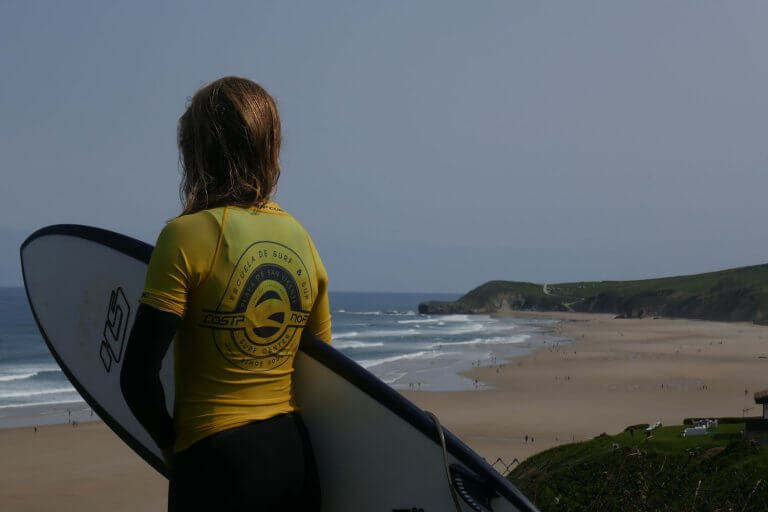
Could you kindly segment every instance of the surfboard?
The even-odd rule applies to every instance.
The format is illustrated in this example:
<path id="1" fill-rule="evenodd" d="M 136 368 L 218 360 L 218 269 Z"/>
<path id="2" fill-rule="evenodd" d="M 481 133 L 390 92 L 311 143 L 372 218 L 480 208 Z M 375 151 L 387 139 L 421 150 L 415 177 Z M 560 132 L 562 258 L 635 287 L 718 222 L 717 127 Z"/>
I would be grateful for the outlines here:
<path id="1" fill-rule="evenodd" d="M 311 439 L 318 466 L 325 512 L 439 512 L 458 510 L 488 512 L 537 511 L 534 505 L 515 487 L 447 429 L 442 431 L 429 415 L 359 365 L 320 340 L 304 336 L 295 360 L 294 394 Z M 136 311 L 152 249 L 150 245 L 115 232 L 81 225 L 54 225 L 34 232 L 21 246 L 22 273 L 29 303 L 40 331 L 51 352 L 75 388 L 100 417 L 133 450 L 160 473 L 169 476 L 158 447 L 130 411 L 121 393 L 119 380 L 121 364 Z M 163 361 L 161 376 L 168 400 L 168 411 L 173 411 L 172 348 Z"/>

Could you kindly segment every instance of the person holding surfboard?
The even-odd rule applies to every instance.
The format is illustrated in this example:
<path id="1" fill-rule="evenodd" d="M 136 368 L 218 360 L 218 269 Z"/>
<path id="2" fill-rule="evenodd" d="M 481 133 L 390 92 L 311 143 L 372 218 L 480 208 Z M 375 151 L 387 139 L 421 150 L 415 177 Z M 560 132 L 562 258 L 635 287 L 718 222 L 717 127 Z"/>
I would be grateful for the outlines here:
<path id="1" fill-rule="evenodd" d="M 319 510 L 320 491 L 310 442 L 292 398 L 293 362 L 303 331 L 330 343 L 331 329 L 327 274 L 308 232 L 288 213 L 270 199 L 280 175 L 279 158 L 281 139 L 280 119 L 274 99 L 257 83 L 240 77 L 223 77 L 196 92 L 178 123 L 178 142 L 183 173 L 181 188 L 184 211 L 162 229 L 151 258 L 136 320 L 129 338 L 121 372 L 121 389 L 131 410 L 161 448 L 171 469 L 168 510 Z M 159 374 L 162 358 L 174 338 L 175 394 L 173 418 L 168 414 Z"/>

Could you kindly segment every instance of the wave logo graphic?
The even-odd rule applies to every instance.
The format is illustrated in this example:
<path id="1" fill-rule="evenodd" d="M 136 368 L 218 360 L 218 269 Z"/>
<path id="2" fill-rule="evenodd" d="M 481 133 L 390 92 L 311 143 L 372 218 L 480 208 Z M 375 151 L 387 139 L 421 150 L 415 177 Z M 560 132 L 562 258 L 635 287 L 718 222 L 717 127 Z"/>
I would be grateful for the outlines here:
<path id="1" fill-rule="evenodd" d="M 299 334 L 308 319 L 314 293 L 309 272 L 298 254 L 290 248 L 276 242 L 262 241 L 250 245 L 240 257 L 231 275 L 226 289 L 216 309 L 204 311 L 200 326 L 210 328 L 216 348 L 228 361 L 240 368 L 253 371 L 265 371 L 278 367 L 295 354 L 299 339 Z"/>

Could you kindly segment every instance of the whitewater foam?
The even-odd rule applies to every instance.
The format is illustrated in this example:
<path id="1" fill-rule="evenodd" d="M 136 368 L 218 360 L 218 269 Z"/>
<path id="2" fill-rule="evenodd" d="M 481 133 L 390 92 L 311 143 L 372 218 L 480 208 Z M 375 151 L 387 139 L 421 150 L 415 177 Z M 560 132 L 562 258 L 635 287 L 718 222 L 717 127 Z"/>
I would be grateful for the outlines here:
<path id="1" fill-rule="evenodd" d="M 0 382 L 8 382 L 18 380 L 22 380 L 34 378 L 42 373 L 49 372 L 57 372 L 61 373 L 61 369 L 53 366 L 46 366 L 42 367 L 18 367 L 13 369 L 11 373 L 0 374 Z"/>
<path id="2" fill-rule="evenodd" d="M 77 392 L 73 387 L 70 386 L 65 388 L 57 388 L 40 390 L 28 391 L 11 392 L 5 393 L 0 393 L 0 399 L 13 398 L 20 398 L 44 395 L 55 394 L 70 392 Z"/>
<path id="3" fill-rule="evenodd" d="M 343 340 L 336 341 L 335 338 L 332 346 L 338 349 L 351 349 L 362 348 L 379 347 L 384 346 L 384 342 L 367 342 L 352 340 L 347 341 Z"/>
<path id="4" fill-rule="evenodd" d="M 371 360 L 361 360 L 357 363 L 366 368 L 369 368 L 383 364 L 400 360 L 404 360 L 417 359 L 429 357 L 428 354 L 433 354 L 434 358 L 440 353 L 436 351 L 420 351 L 414 353 L 402 354 L 384 358 Z"/>
<path id="5" fill-rule="evenodd" d="M 376 338 L 399 337 L 416 335 L 420 334 L 420 331 L 413 329 L 404 329 L 400 330 L 373 330 L 360 332 L 356 331 L 334 334 L 332 340 L 354 338 Z"/>
<path id="6" fill-rule="evenodd" d="M 414 316 L 419 314 L 412 310 L 403 311 L 397 310 L 390 310 L 358 311 L 349 311 L 341 309 L 336 312 L 351 315 L 379 316 L 385 315 L 388 316 Z"/>
<path id="7" fill-rule="evenodd" d="M 398 380 L 407 375 L 407 373 L 405 372 L 391 372 L 393 373 L 387 375 L 386 377 L 382 377 L 383 382 L 390 385 L 396 383 Z"/>
<path id="8" fill-rule="evenodd" d="M 35 402 L 28 403 L 14 404 L 0 405 L 0 409 L 18 408 L 27 407 L 39 406 L 54 405 L 60 405 L 74 403 L 85 403 L 85 401 L 81 398 L 77 399 L 68 399 L 55 401 Z"/>
<path id="9" fill-rule="evenodd" d="M 461 325 L 454 327 L 438 328 L 430 331 L 431 334 L 438 335 L 454 336 L 482 331 L 487 331 L 487 325 L 480 323 L 469 323 L 467 324 Z"/>
<path id="10" fill-rule="evenodd" d="M 470 340 L 453 342 L 448 341 L 430 344 L 427 348 L 442 348 L 457 345 L 471 345 L 494 344 L 502 345 L 507 344 L 516 344 L 523 343 L 531 337 L 530 335 L 520 334 L 521 335 L 507 336 L 501 336 L 486 338 L 475 338 Z"/>
<path id="11" fill-rule="evenodd" d="M 38 372 L 29 373 L 10 375 L 0 376 L 0 382 L 7 382 L 17 380 L 22 380 L 30 378 L 38 375 Z"/>

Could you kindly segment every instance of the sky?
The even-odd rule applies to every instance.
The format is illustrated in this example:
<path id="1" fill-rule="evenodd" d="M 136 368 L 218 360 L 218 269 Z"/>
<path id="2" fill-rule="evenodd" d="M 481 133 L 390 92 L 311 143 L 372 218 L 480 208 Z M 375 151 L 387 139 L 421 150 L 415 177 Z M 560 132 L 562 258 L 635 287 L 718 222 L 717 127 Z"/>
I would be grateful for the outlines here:
<path id="1" fill-rule="evenodd" d="M 164 223 L 179 213 L 176 126 L 188 100 L 200 86 L 224 75 L 241 75 L 261 83 L 277 99 L 283 122 L 282 176 L 275 199 L 311 232 L 336 291 L 463 292 L 490 279 L 548 282 L 642 278 L 706 271 L 768 262 L 766 226 L 768 178 L 768 3 L 761 1 L 682 1 L 359 2 L 46 2 L 6 0 L 0 8 L 0 286 L 21 286 L 18 246 L 35 229 L 54 223 L 80 223 L 114 230 L 153 243 Z"/>

